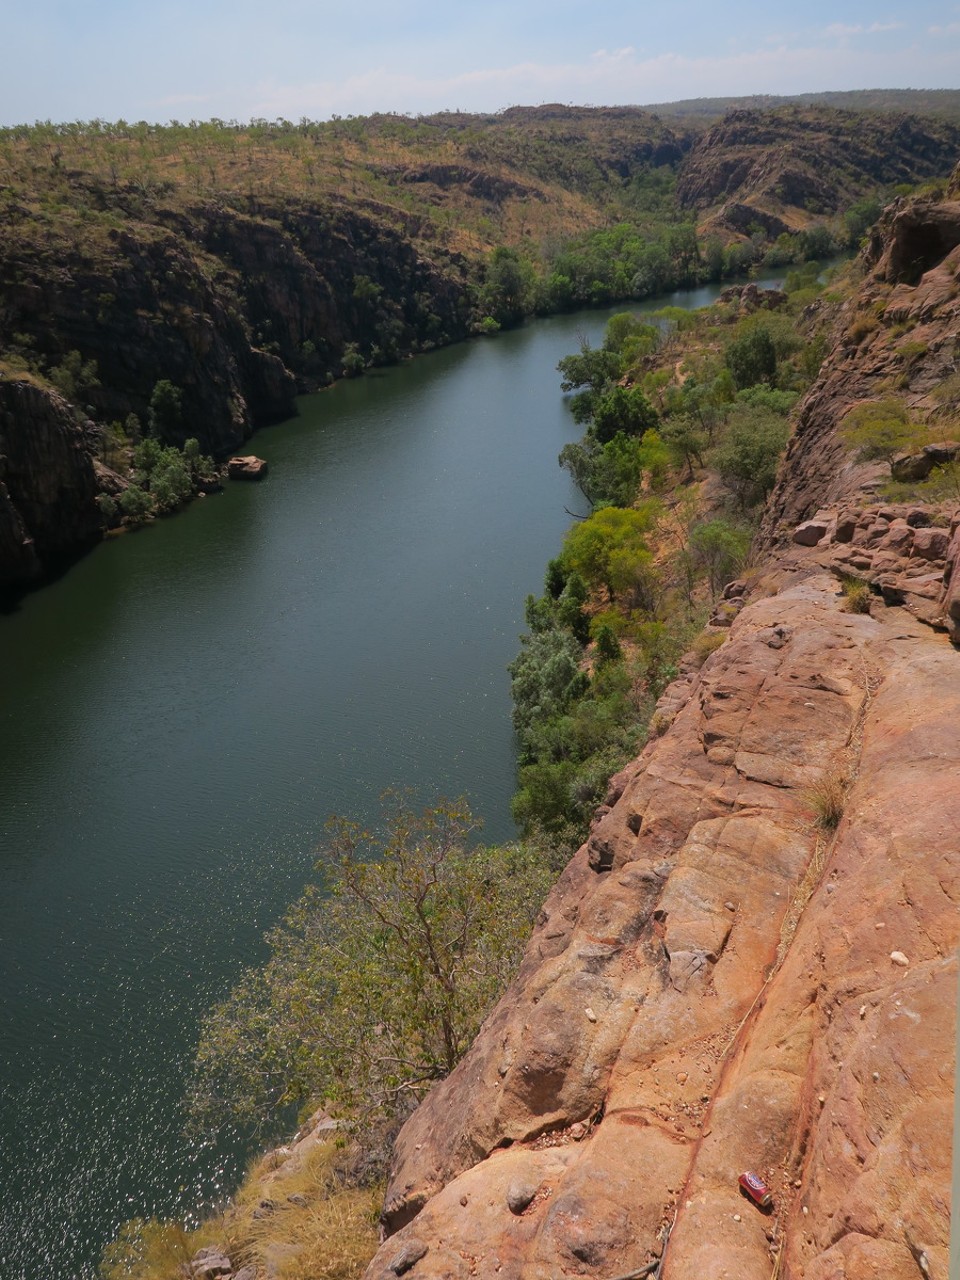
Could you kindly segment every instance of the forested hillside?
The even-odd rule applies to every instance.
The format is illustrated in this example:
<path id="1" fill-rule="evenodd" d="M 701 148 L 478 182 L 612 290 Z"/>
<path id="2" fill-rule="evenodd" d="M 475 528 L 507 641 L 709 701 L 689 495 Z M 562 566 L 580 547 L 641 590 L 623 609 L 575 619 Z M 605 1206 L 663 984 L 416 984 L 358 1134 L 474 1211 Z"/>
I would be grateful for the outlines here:
<path id="1" fill-rule="evenodd" d="M 226 457 L 257 427 L 294 413 L 296 393 L 539 313 L 639 298 L 701 281 L 741 275 L 758 262 L 785 264 L 854 246 L 894 186 L 934 180 L 950 171 L 960 147 L 960 129 L 941 119 L 844 113 L 824 107 L 741 113 L 713 129 L 636 109 L 543 106 L 492 115 L 379 116 L 318 122 L 50 123 L 0 130 L 0 434 L 5 467 L 0 482 L 0 586 L 20 587 L 86 547 L 113 523 L 138 521 L 178 505 L 210 475 L 205 456 Z M 144 437 L 191 457 L 134 454 Z"/>

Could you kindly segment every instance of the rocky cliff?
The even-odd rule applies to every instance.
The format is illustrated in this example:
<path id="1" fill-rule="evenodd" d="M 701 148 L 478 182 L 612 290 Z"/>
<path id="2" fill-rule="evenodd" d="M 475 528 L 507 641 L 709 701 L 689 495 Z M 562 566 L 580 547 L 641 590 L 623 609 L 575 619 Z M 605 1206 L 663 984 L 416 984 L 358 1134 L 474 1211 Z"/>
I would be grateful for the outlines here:
<path id="1" fill-rule="evenodd" d="M 698 140 L 683 162 L 678 181 L 678 197 L 684 206 L 708 216 L 712 225 L 747 234 L 758 225 L 768 236 L 800 229 L 816 218 L 836 213 L 881 184 L 916 183 L 942 176 L 954 162 L 960 146 L 960 128 L 949 122 L 894 113 L 850 112 L 822 106 L 793 106 L 770 111 L 734 110 Z"/>
<path id="2" fill-rule="evenodd" d="M 960 818 L 960 655 L 949 641 L 960 625 L 960 501 L 900 506 L 876 502 L 877 468 L 851 461 L 836 428 L 851 405 L 884 394 L 895 376 L 917 410 L 942 411 L 955 357 L 957 276 L 955 214 L 949 202 L 895 207 L 863 262 L 863 289 L 837 308 L 835 344 L 805 402 L 760 538 L 764 560 L 747 581 L 730 585 L 719 617 L 729 636 L 697 671 L 692 663 L 663 696 L 654 722 L 662 731 L 612 784 L 590 834 L 546 902 L 516 982 L 489 1017 L 470 1053 L 409 1120 L 399 1137 L 383 1215 L 388 1237 L 367 1271 L 367 1279 L 565 1276 L 822 1280 L 946 1278 L 960 881 L 955 832 Z M 760 1174 L 773 1200 L 765 1209 L 744 1195 L 737 1180 L 748 1169 Z M 852 576 L 872 587 L 859 612 L 849 611 L 840 581 Z"/>
<path id="3" fill-rule="evenodd" d="M 93 459 L 96 435 L 92 422 L 78 422 L 70 406 L 59 396 L 25 378 L 0 380 L 0 588 L 29 582 L 54 569 L 94 543 L 100 536 L 101 520 L 95 501 L 99 486 Z"/>
<path id="4" fill-rule="evenodd" d="M 0 366 L 5 452 L 10 460 L 0 574 L 6 585 L 29 581 L 54 565 L 61 549 L 77 553 L 94 541 L 101 523 L 89 481 L 106 424 L 134 414 L 146 425 L 153 389 L 164 378 L 181 392 L 180 422 L 165 430 L 168 444 L 196 435 L 204 451 L 223 458 L 261 425 L 293 415 L 296 391 L 340 376 L 348 343 L 388 360 L 467 334 L 466 273 L 448 257 L 437 262 L 420 253 L 411 239 L 372 214 L 287 200 L 245 200 L 243 209 L 216 202 L 171 203 L 137 200 L 129 190 L 111 194 L 117 218 L 73 237 L 60 225 L 54 266 L 34 218 L 11 216 L 0 244 L 0 351 L 13 350 L 54 371 L 71 350 L 96 363 L 96 382 L 77 389 L 83 427 L 70 422 L 66 406 L 43 389 L 42 379 L 18 377 L 18 365 Z M 63 457 L 55 462 L 41 441 L 70 439 L 75 477 L 65 484 Z M 57 492 L 60 532 L 38 532 L 37 513 Z M 38 415 L 59 425 L 49 432 L 37 429 Z M 29 553 L 18 550 L 24 539 L 32 539 Z"/>

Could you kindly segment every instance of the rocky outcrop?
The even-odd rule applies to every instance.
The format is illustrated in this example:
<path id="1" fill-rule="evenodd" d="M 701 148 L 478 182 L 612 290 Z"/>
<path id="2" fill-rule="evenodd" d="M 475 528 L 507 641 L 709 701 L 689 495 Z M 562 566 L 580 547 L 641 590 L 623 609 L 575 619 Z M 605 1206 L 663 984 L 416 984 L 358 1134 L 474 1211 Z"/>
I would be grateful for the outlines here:
<path id="1" fill-rule="evenodd" d="M 957 503 L 936 507 L 908 505 L 883 505 L 822 511 L 796 528 L 792 539 L 796 545 L 816 548 L 814 561 L 848 580 L 862 582 L 887 604 L 901 606 L 920 621 L 948 634 L 953 642 L 960 645 L 960 507 Z"/>
<path id="2" fill-rule="evenodd" d="M 268 465 L 266 461 L 253 455 L 247 455 L 230 458 L 227 464 L 227 474 L 230 479 L 249 481 L 258 481 L 264 479 L 268 472 Z"/>
<path id="3" fill-rule="evenodd" d="M 777 1255 L 787 1277 L 909 1275 L 921 1250 L 932 1277 L 946 1276 L 950 1112 L 960 876 L 952 836 L 960 816 L 960 752 L 953 726 L 960 711 L 960 654 L 901 609 L 877 603 L 872 617 L 844 611 L 835 580 L 798 549 L 792 562 L 737 617 L 723 646 L 665 698 L 670 726 L 618 780 L 589 837 L 548 899 L 517 979 L 459 1068 L 427 1098 L 400 1135 L 384 1214 L 391 1238 L 368 1269 L 368 1280 L 388 1280 L 390 1259 L 411 1235 L 428 1249 L 411 1273 L 417 1277 L 622 1275 L 659 1260 L 661 1277 L 768 1276 Z M 741 1196 L 736 1179 L 747 1168 L 758 1170 L 773 1190 L 774 1210 L 765 1215 Z M 842 814 L 836 832 L 818 824 L 819 795 L 839 786 Z"/>
<path id="4" fill-rule="evenodd" d="M 0 589 L 25 585 L 69 560 L 99 538 L 102 520 L 95 501 L 99 486 L 92 455 L 96 434 L 92 423 L 79 421 L 70 406 L 57 395 L 24 378 L 0 378 Z"/>
<path id="5" fill-rule="evenodd" d="M 885 215 L 860 261 L 866 276 L 857 295 L 842 306 L 834 321 L 833 343 L 817 378 L 798 408 L 796 425 L 775 487 L 766 507 L 757 545 L 762 554 L 790 543 L 793 529 L 820 507 L 855 501 L 890 477 L 889 467 L 859 462 L 837 432 L 845 416 L 858 403 L 884 398 L 894 389 L 917 419 L 929 418 L 931 432 L 945 435 L 933 448 L 950 444 L 951 424 L 938 425 L 945 406 L 937 395 L 955 371 L 955 341 L 960 319 L 960 202 L 922 200 L 910 204 L 896 203 Z"/>

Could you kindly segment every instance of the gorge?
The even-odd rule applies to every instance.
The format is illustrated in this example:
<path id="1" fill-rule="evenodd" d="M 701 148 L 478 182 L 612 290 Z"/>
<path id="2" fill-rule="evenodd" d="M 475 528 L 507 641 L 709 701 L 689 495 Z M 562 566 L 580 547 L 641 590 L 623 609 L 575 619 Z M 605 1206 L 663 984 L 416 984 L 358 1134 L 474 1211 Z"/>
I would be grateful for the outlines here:
<path id="1" fill-rule="evenodd" d="M 956 928 L 956 744 L 957 504 L 947 488 L 930 501 L 884 497 L 885 465 L 855 460 L 841 428 L 849 408 L 896 393 L 946 434 L 956 408 L 959 209 L 955 182 L 931 197 L 900 200 L 872 232 L 853 285 L 825 314 L 822 366 L 796 412 L 794 434 L 760 528 L 752 569 L 717 604 L 709 656 L 686 661 L 661 700 L 643 754 L 613 779 L 589 835 L 545 905 L 519 975 L 462 1063 L 413 1116 L 399 1138 L 382 1221 L 388 1234 L 368 1276 L 736 1275 L 945 1277 Z M 605 316 L 597 312 L 552 319 L 339 385 L 301 403 L 301 418 L 257 439 L 272 468 L 266 486 L 203 499 L 177 518 L 110 542 L 2 620 L 5 666 L 20 677 L 5 710 L 3 938 L 13 979 L 3 994 L 15 1032 L 6 1045 L 3 1265 L 19 1278 L 66 1266 L 85 1275 L 122 1217 L 185 1215 L 235 1182 L 240 1150 L 183 1151 L 176 1102 L 196 1016 L 245 962 L 261 958 L 258 935 L 299 888 L 326 809 L 364 811 L 384 784 L 467 792 L 501 838 L 514 774 L 503 668 L 514 654 L 524 592 L 535 589 L 579 500 L 553 460 L 577 432 L 559 398 L 554 367 L 582 333 L 599 342 Z M 290 301 L 313 295 L 302 282 L 316 225 L 236 229 L 251 211 L 203 213 L 237 261 L 227 271 L 157 226 L 111 237 L 109 200 L 99 229 L 127 265 L 129 289 L 107 301 L 79 226 L 71 231 L 95 292 L 83 299 L 18 258 L 5 304 L 3 566 L 17 592 L 101 537 L 92 497 L 105 478 L 99 451 L 107 415 L 146 412 L 158 375 L 178 372 L 205 448 L 231 447 L 344 356 L 360 330 L 343 323 L 317 367 Z M 362 328 L 368 304 L 400 323 L 398 354 L 464 335 L 480 317 L 466 253 L 401 247 L 368 209 L 350 224 L 338 313 Z M 813 219 L 738 155 L 736 191 L 714 188 L 692 163 L 688 183 L 724 204 L 698 213 L 736 238 L 745 206 L 805 235 Z M 435 193 L 464 186 L 519 235 L 532 194 L 461 169 L 405 169 L 380 178 Z M 655 130 L 627 165 L 683 159 L 760 133 L 780 160 L 805 153 L 752 117 L 700 139 Z M 47 384 L 53 357 L 75 349 L 99 365 L 88 419 Z M 48 286 L 59 349 L 41 353 L 23 321 Z M 773 1188 L 773 1214 L 750 1213 L 735 1178 L 757 1167 Z M 836 827 L 819 824 L 809 796 L 832 773 L 843 785 Z M 122 312 L 129 348 L 91 324 L 90 304 Z M 850 579 L 865 583 L 867 612 L 850 612 L 841 591 Z M 133 345 L 149 337 L 164 359 L 139 366 Z M 600 222 L 572 193 L 559 214 Z M 618 148 L 587 139 L 613 174 Z M 417 316 L 396 312 L 417 279 Z M 822 139 L 822 118 L 789 123 Z M 935 166 L 957 142 L 945 125 Z M 45 482 L 14 497 L 23 474 Z M 627 114 L 615 128 L 652 130 Z"/>

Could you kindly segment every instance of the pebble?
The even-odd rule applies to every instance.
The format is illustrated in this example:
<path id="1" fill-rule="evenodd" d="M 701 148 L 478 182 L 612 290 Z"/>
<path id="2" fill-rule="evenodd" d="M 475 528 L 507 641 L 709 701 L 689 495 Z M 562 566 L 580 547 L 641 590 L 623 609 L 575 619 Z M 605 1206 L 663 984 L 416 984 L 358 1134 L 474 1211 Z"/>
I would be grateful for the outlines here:
<path id="1" fill-rule="evenodd" d="M 742 1220 L 740 1214 L 737 1214 L 733 1215 L 733 1221 L 738 1222 Z"/>
<path id="2" fill-rule="evenodd" d="M 584 1011 L 586 1017 L 591 1023 L 595 1023 L 597 1021 L 597 1017 L 594 1011 L 590 1007 L 586 1007 Z"/>
<path id="3" fill-rule="evenodd" d="M 859 1010 L 859 1016 L 862 1020 L 865 1018 L 867 1011 L 867 1005 L 862 1005 Z"/>
<path id="4" fill-rule="evenodd" d="M 872 1078 L 875 1082 L 879 1081 L 880 1076 L 878 1071 L 874 1071 L 872 1074 Z"/>
<path id="5" fill-rule="evenodd" d="M 736 910 L 735 903 L 728 901 L 724 903 L 725 909 L 732 912 Z"/>
<path id="6" fill-rule="evenodd" d="M 688 1073 L 682 1071 L 677 1074 L 676 1079 L 678 1084 L 682 1085 L 686 1083 L 688 1078 Z"/>
<path id="7" fill-rule="evenodd" d="M 534 1199 L 539 1189 L 540 1183 L 518 1179 L 509 1185 L 506 1195 L 506 1202 L 511 1214 L 521 1215 Z"/>
<path id="8" fill-rule="evenodd" d="M 890 961 L 899 966 L 904 967 L 908 966 L 910 962 L 906 955 L 900 951 L 895 951 L 890 954 Z"/>

